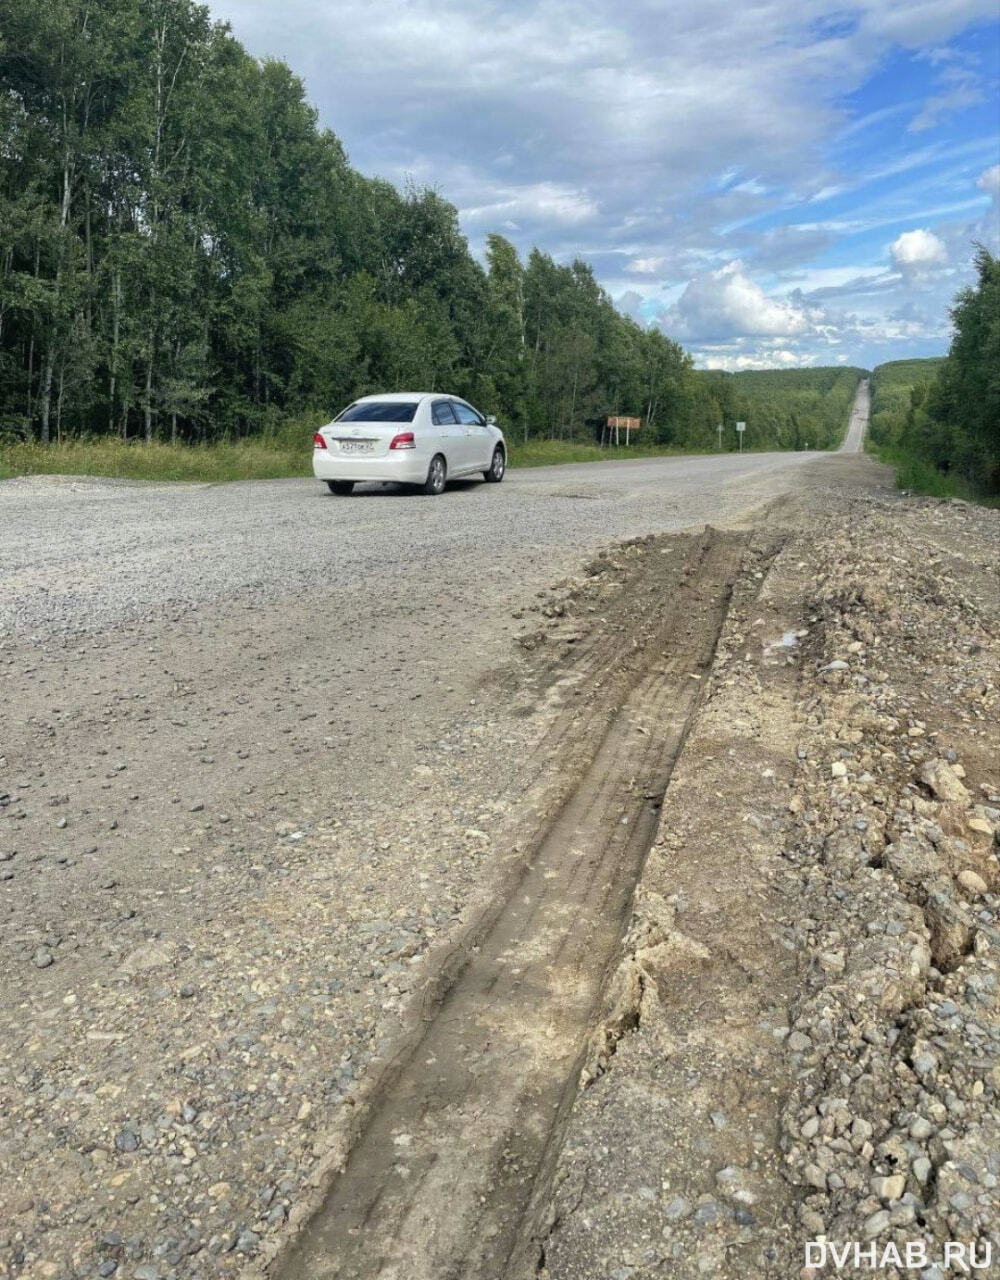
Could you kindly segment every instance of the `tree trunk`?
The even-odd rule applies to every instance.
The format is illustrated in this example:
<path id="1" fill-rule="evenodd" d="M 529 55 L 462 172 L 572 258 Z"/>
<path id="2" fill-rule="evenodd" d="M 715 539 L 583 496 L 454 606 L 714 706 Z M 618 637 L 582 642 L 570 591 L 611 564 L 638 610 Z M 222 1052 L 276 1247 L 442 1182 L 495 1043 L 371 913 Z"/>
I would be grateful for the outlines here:
<path id="1" fill-rule="evenodd" d="M 145 440 L 148 445 L 152 442 L 152 383 L 154 358 L 152 345 L 153 337 L 151 332 L 150 339 L 150 350 L 146 368 L 144 414 L 144 428 Z"/>
<path id="2" fill-rule="evenodd" d="M 61 425 L 64 394 L 65 378 L 65 360 L 63 360 L 60 367 L 58 383 L 58 390 L 56 402 L 56 435 L 57 443 L 61 443 Z"/>
<path id="3" fill-rule="evenodd" d="M 120 326 L 120 315 L 121 295 L 120 272 L 116 270 L 113 277 L 112 295 L 113 305 L 112 348 L 111 352 L 108 421 L 109 434 L 114 432 L 114 419 L 117 384 L 117 368 Z"/>
<path id="4" fill-rule="evenodd" d="M 33 416 L 33 400 L 32 395 L 34 372 L 34 355 L 35 341 L 34 332 L 32 332 L 29 343 L 27 367 L 27 392 L 26 415 L 30 427 Z"/>
<path id="5" fill-rule="evenodd" d="M 41 397 L 41 429 L 40 440 L 43 445 L 48 445 L 50 441 L 50 415 L 52 382 L 54 369 L 55 351 L 54 339 L 50 339 L 46 353 L 42 376 Z"/>

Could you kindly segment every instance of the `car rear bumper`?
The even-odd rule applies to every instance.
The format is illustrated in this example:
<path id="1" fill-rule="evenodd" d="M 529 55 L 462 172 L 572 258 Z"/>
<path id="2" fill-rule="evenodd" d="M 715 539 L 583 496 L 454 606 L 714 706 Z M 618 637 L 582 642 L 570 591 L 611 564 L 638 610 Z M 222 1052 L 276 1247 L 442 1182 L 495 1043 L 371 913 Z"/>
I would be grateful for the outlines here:
<path id="1" fill-rule="evenodd" d="M 428 463 L 426 459 L 414 456 L 413 450 L 397 450 L 381 457 L 345 457 L 333 455 L 330 451 L 316 449 L 313 455 L 313 473 L 320 480 L 339 480 L 356 482 L 423 483 L 427 476 Z"/>

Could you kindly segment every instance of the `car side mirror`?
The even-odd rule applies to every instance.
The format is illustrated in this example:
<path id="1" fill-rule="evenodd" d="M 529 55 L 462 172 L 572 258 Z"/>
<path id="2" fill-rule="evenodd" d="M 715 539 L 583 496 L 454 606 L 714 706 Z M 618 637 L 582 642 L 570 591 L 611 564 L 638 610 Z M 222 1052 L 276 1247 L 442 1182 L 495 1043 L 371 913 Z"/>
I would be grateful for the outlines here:
<path id="1" fill-rule="evenodd" d="M 495 426 L 497 423 L 497 419 L 495 415 L 486 415 L 486 424 L 489 426 Z"/>

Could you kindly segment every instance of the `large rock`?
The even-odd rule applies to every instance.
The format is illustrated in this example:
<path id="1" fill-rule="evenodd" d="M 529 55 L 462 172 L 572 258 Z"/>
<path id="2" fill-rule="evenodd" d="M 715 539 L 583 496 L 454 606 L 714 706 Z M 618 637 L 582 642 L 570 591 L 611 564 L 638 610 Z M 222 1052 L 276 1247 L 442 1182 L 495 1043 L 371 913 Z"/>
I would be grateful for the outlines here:
<path id="1" fill-rule="evenodd" d="M 956 896 L 949 882 L 939 882 L 929 895 L 923 909 L 926 922 L 931 934 L 931 951 L 935 966 L 940 969 L 949 969 L 970 952 L 974 934 L 974 924 L 967 907 Z"/>
<path id="2" fill-rule="evenodd" d="M 885 847 L 882 863 L 902 882 L 912 885 L 918 885 L 939 877 L 945 870 L 945 864 L 938 850 L 924 836 L 913 833 L 901 834 L 897 841 Z"/>
<path id="3" fill-rule="evenodd" d="M 945 760 L 939 758 L 925 762 L 920 769 L 920 779 L 939 801 L 967 804 L 971 801 L 971 795 L 951 765 Z"/>

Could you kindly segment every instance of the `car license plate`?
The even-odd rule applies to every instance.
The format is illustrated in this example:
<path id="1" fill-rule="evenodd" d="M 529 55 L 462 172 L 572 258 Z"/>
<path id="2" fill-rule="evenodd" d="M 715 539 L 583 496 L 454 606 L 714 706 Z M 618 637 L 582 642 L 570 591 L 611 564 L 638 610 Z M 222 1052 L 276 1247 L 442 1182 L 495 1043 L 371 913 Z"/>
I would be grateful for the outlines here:
<path id="1" fill-rule="evenodd" d="M 374 441 L 364 440 L 353 440 L 345 441 L 341 440 L 340 445 L 341 453 L 360 454 L 371 453 L 374 449 Z"/>

